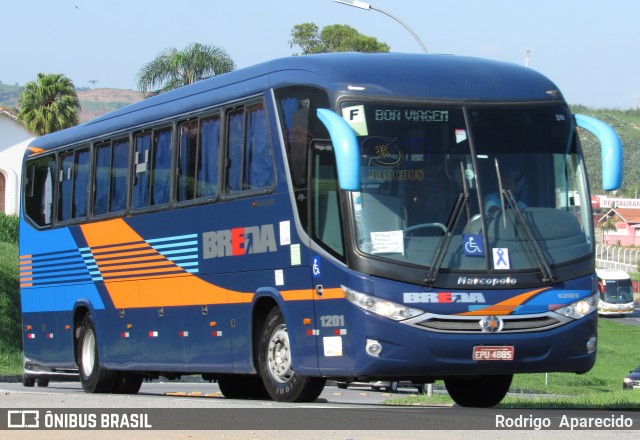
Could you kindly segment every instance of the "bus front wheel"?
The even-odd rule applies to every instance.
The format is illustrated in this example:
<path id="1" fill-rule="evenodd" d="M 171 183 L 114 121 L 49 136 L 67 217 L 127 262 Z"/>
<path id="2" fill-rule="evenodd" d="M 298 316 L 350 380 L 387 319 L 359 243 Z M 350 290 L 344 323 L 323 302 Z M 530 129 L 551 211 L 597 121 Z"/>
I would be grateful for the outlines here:
<path id="1" fill-rule="evenodd" d="M 474 407 L 487 408 L 497 405 L 504 398 L 508 391 L 513 377 L 512 374 L 500 375 L 480 376 L 469 379 L 445 379 L 444 382 L 447 390 L 451 398 L 459 405 L 465 407 Z"/>
<path id="2" fill-rule="evenodd" d="M 323 390 L 325 383 L 325 379 L 298 375 L 292 368 L 292 359 L 291 346 L 286 325 L 282 314 L 278 308 L 273 308 L 268 314 L 263 327 L 259 345 L 259 367 L 264 385 L 268 393 L 274 400 L 284 402 L 307 402 L 315 400 Z"/>
<path id="3" fill-rule="evenodd" d="M 102 368 L 99 363 L 96 332 L 91 315 L 87 314 L 82 322 L 79 340 L 77 346 L 77 359 L 80 381 L 85 392 L 90 393 L 108 393 L 113 391 L 116 385 L 117 376 L 115 372 Z"/>

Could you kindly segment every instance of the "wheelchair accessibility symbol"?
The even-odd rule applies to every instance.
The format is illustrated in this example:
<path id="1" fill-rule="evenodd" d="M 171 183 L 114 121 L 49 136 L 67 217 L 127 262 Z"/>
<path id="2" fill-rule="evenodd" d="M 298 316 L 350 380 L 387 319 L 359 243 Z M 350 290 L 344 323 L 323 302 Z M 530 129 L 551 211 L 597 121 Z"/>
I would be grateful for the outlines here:
<path id="1" fill-rule="evenodd" d="M 318 256 L 314 256 L 313 258 L 312 256 L 312 268 L 313 278 L 317 278 L 321 276 L 320 259 Z"/>
<path id="2" fill-rule="evenodd" d="M 485 256 L 484 243 L 481 235 L 477 234 L 463 234 L 463 242 L 464 254 L 467 256 Z"/>

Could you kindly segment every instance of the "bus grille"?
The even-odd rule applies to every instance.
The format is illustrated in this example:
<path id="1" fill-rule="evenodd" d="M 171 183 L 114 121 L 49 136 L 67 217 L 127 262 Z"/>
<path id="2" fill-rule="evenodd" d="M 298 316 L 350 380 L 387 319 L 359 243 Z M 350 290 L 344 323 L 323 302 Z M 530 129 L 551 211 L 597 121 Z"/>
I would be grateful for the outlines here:
<path id="1" fill-rule="evenodd" d="M 472 319 L 467 318 L 435 316 L 433 315 L 429 318 L 412 324 L 435 332 L 456 333 L 481 333 L 482 329 L 480 325 L 480 320 L 484 317 L 476 317 Z M 530 317 L 501 317 L 504 323 L 503 327 L 500 333 L 512 333 L 532 331 L 540 331 L 547 330 L 562 325 L 564 322 L 551 316 L 543 315 Z"/>

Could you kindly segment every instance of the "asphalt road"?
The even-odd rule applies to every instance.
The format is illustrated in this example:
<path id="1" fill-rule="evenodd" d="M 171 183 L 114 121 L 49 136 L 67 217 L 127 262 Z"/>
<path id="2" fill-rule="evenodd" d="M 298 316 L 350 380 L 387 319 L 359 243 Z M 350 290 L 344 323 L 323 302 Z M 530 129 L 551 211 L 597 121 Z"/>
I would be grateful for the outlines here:
<path id="1" fill-rule="evenodd" d="M 631 314 L 621 317 L 613 315 L 614 316 L 600 316 L 599 319 L 610 320 L 624 324 L 635 326 L 640 326 L 640 306 L 635 305 L 634 312 Z"/>

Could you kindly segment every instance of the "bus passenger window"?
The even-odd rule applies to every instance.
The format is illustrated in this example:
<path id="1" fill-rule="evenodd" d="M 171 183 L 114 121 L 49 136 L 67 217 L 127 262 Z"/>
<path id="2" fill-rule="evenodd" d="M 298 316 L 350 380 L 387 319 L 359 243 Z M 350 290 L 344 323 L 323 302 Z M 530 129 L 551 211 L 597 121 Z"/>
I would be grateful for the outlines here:
<path id="1" fill-rule="evenodd" d="M 220 118 L 217 114 L 216 116 L 204 119 L 200 121 L 201 127 L 201 143 L 198 158 L 196 197 L 214 197 L 217 193 L 218 159 L 220 128 Z"/>
<path id="2" fill-rule="evenodd" d="M 273 184 L 274 170 L 269 137 L 267 128 L 265 111 L 261 103 L 248 109 L 246 113 L 246 130 L 245 151 L 243 179 L 243 189 L 246 190 L 269 187 Z"/>
<path id="3" fill-rule="evenodd" d="M 172 129 L 167 129 L 155 130 L 153 135 L 152 164 L 150 172 L 151 186 L 151 196 L 150 205 L 159 205 L 169 203 L 170 185 L 171 155 Z"/>
<path id="4" fill-rule="evenodd" d="M 72 218 L 79 218 L 87 216 L 88 202 L 89 174 L 90 168 L 90 157 L 89 148 L 75 151 L 74 166 L 73 189 Z"/>
<path id="5" fill-rule="evenodd" d="M 228 141 L 227 150 L 226 183 L 226 192 L 231 193 L 240 192 L 242 183 L 242 164 L 243 128 L 244 114 L 243 110 L 237 111 L 237 110 L 228 114 Z"/>
<path id="6" fill-rule="evenodd" d="M 176 200 L 180 202 L 194 199 L 195 193 L 195 171 L 197 164 L 198 138 L 198 120 L 192 120 L 181 123 L 178 127 L 179 137 L 178 165 L 177 188 Z"/>
<path id="7" fill-rule="evenodd" d="M 110 203 L 109 212 L 113 212 L 124 211 L 126 207 L 127 183 L 127 179 L 129 156 L 129 140 L 126 139 L 113 142 L 113 153 L 110 188 Z"/>
<path id="8" fill-rule="evenodd" d="M 60 155 L 60 165 L 58 183 L 59 181 L 58 192 L 58 210 L 57 221 L 66 221 L 71 219 L 71 209 L 73 185 L 73 172 L 74 156 L 73 151 Z"/>
<path id="9" fill-rule="evenodd" d="M 109 194 L 111 163 L 111 142 L 107 142 L 102 144 L 97 145 L 95 149 L 95 169 L 93 213 L 95 215 L 99 215 L 107 213 L 109 209 Z"/>
<path id="10" fill-rule="evenodd" d="M 27 168 L 24 195 L 26 216 L 39 226 L 46 226 L 51 225 L 53 209 L 53 187 L 56 165 L 54 155 L 27 162 Z"/>
<path id="11" fill-rule="evenodd" d="M 134 166 L 133 193 L 132 207 L 135 209 L 149 206 L 149 173 L 148 164 L 151 145 L 151 134 L 147 132 L 136 136 L 135 139 Z"/>
<path id="12" fill-rule="evenodd" d="M 226 173 L 226 193 L 230 194 L 245 191 L 270 187 L 274 182 L 274 166 L 270 140 L 267 127 L 266 115 L 263 104 L 260 103 L 238 110 L 234 110 L 228 113 L 228 135 Z"/>

